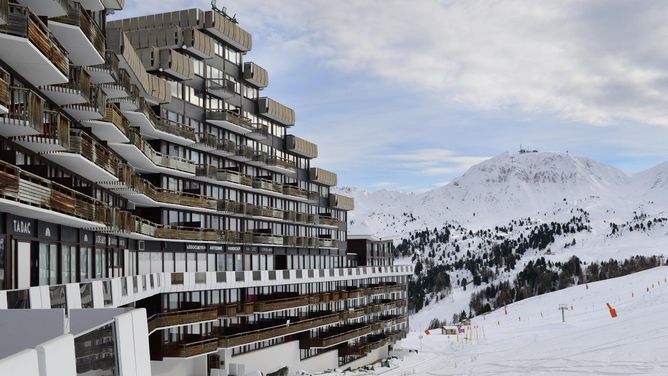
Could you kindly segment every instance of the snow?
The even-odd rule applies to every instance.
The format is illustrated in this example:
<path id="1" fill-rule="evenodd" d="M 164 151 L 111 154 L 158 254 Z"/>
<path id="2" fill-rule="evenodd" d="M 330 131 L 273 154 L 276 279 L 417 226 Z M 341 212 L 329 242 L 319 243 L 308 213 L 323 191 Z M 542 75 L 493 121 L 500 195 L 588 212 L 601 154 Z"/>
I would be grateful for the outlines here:
<path id="1" fill-rule="evenodd" d="M 403 236 L 417 229 L 440 227 L 446 222 L 459 224 L 473 230 L 506 223 L 514 218 L 527 217 L 557 220 L 566 218 L 574 207 L 584 209 L 591 213 L 593 220 L 626 221 L 636 211 L 642 211 L 654 216 L 665 214 L 668 210 L 668 162 L 636 174 L 628 174 L 614 167 L 586 158 L 560 153 L 539 152 L 517 154 L 505 153 L 471 167 L 465 174 L 446 185 L 421 194 L 385 190 L 370 192 L 355 188 L 342 188 L 337 191 L 355 198 L 355 210 L 349 214 L 349 233 L 354 234 L 372 234 L 380 236 L 397 235 Z"/>
<path id="2" fill-rule="evenodd" d="M 668 314 L 668 267 L 659 267 L 618 278 L 573 287 L 521 301 L 472 320 L 467 341 L 463 334 L 459 337 L 436 334 L 425 335 L 414 325 L 410 334 L 397 347 L 421 350 L 418 354 L 412 353 L 399 360 L 393 360 L 391 368 L 378 368 L 372 372 L 354 372 L 358 374 L 381 374 L 385 376 L 424 375 L 662 375 L 668 374 Z M 557 308 L 564 303 L 568 309 L 565 313 L 566 322 L 562 324 L 561 313 Z M 617 310 L 618 318 L 612 318 L 605 303 L 609 303 Z"/>

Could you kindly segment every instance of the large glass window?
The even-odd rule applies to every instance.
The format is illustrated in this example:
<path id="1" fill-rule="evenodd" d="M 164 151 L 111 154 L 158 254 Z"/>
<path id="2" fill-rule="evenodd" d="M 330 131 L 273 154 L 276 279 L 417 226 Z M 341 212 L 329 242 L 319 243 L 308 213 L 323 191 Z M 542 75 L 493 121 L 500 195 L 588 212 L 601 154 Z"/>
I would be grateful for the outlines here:
<path id="1" fill-rule="evenodd" d="M 40 243 L 39 248 L 39 259 L 38 263 L 39 273 L 39 285 L 53 285 L 57 284 L 57 244 L 48 244 Z"/>
<path id="2" fill-rule="evenodd" d="M 79 280 L 82 281 L 88 280 L 92 278 L 93 262 L 92 252 L 92 248 L 88 247 L 81 247 L 79 254 L 79 263 L 80 267 L 79 272 Z"/>

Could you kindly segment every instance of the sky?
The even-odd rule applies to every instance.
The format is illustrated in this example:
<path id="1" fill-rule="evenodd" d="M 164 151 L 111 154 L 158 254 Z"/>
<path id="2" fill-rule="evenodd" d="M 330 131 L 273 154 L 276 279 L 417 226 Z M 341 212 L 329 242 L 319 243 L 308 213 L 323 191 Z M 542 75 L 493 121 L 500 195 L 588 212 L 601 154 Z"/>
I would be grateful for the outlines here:
<path id="1" fill-rule="evenodd" d="M 217 1 L 238 18 L 239 24 L 253 35 L 253 48 L 243 60 L 255 62 L 269 71 L 269 86 L 261 93 L 295 109 L 298 123 L 289 132 L 318 144 L 320 156 L 312 165 L 338 172 L 340 186 L 353 186 L 370 190 L 389 189 L 420 192 L 447 184 L 475 164 L 496 155 L 524 148 L 586 156 L 617 167 L 632 174 L 668 160 L 668 23 L 668 4 L 662 0 L 517 1 L 513 0 L 280 0 Z M 113 18 L 129 17 L 195 7 L 210 10 L 210 0 L 127 0 L 125 9 Z"/>

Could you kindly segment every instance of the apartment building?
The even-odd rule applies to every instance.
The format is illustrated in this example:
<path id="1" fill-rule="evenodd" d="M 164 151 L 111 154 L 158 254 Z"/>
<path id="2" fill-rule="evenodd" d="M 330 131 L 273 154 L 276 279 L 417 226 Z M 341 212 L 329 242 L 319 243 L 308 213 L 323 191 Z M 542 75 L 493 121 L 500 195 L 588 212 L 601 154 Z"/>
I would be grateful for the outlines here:
<path id="1" fill-rule="evenodd" d="M 269 84 L 268 71 L 249 59 L 253 37 L 222 9 L 195 9 L 108 21 L 111 12 L 121 16 L 125 0 L 0 0 L 0 328 L 0 375 L 20 369 L 22 375 L 74 375 L 243 375 L 252 371 L 277 374 L 361 366 L 387 356 L 390 347 L 407 332 L 406 285 L 413 268 L 392 265 L 391 252 L 374 254 L 364 265 L 348 255 L 347 212 L 354 209 L 353 199 L 330 191 L 338 183 L 336 174 L 317 166 L 318 146 L 294 134 L 296 111 L 263 93 Z"/>

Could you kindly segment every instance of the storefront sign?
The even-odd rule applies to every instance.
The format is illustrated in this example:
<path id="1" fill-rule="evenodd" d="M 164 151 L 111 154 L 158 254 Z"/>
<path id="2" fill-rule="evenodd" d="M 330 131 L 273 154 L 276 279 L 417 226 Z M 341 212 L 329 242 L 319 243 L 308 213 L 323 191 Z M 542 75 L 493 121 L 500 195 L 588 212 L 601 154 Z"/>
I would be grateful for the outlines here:
<path id="1" fill-rule="evenodd" d="M 9 222 L 9 233 L 16 235 L 21 235 L 33 237 L 35 236 L 35 221 L 32 219 L 14 216 L 11 216 Z"/>

